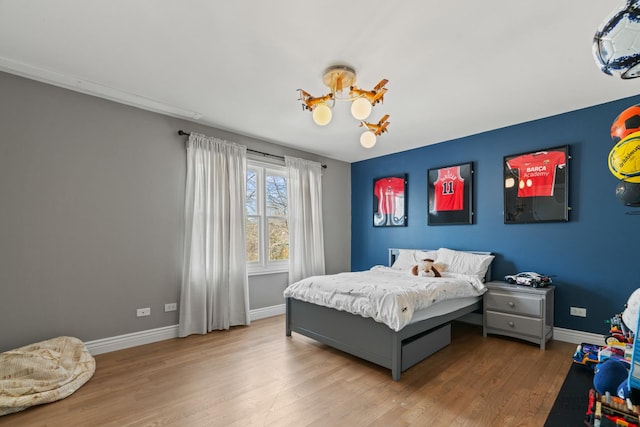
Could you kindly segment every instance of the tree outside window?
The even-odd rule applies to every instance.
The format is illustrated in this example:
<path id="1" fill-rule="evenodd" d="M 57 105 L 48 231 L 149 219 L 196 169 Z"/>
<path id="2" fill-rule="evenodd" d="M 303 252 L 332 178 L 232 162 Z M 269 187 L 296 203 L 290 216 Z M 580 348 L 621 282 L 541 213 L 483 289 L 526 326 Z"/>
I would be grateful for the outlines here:
<path id="1" fill-rule="evenodd" d="M 250 272 L 257 273 L 261 272 L 286 271 L 288 267 L 289 250 L 287 208 L 287 182 L 284 168 L 271 165 L 266 166 L 259 163 L 250 161 L 247 170 L 246 195 L 246 238 L 247 260 Z"/>

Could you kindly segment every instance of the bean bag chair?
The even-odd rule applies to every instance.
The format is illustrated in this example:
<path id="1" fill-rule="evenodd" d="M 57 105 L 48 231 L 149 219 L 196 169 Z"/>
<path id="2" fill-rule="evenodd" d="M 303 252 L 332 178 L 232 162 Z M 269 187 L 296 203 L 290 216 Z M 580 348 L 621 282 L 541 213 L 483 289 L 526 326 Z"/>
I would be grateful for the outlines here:
<path id="1" fill-rule="evenodd" d="M 89 380 L 95 372 L 95 359 L 91 356 L 83 342 L 76 338 L 63 336 L 47 340 L 8 351 L 0 354 L 0 416 L 24 410 L 32 406 L 60 400 L 70 395 Z"/>

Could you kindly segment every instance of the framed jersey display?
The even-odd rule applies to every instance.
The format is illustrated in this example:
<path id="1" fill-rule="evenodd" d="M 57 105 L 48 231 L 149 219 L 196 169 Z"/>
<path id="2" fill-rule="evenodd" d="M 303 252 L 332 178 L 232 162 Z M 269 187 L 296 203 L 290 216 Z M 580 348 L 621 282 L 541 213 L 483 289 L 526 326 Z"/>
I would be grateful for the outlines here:
<path id="1" fill-rule="evenodd" d="M 428 225 L 473 224 L 472 202 L 473 190 L 473 163 L 465 164 L 457 165 L 428 170 L 427 176 L 428 198 Z"/>
<path id="2" fill-rule="evenodd" d="M 407 226 L 407 176 L 404 174 L 374 179 L 373 186 L 374 197 L 373 198 L 373 225 L 377 227 L 400 226 Z"/>
<path id="3" fill-rule="evenodd" d="M 568 174 L 569 146 L 561 146 L 537 151 L 517 154 L 504 157 L 504 224 L 561 221 L 569 221 L 568 190 Z"/>

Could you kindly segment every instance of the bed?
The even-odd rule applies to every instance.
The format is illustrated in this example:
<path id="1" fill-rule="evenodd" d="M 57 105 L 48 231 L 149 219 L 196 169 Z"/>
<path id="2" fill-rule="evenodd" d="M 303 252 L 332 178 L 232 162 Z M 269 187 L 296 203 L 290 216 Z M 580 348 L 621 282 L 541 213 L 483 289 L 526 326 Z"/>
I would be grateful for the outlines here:
<path id="1" fill-rule="evenodd" d="M 393 380 L 399 381 L 402 372 L 449 344 L 451 339 L 450 322 L 481 308 L 483 292 L 487 290 L 482 283 L 490 280 L 491 270 L 490 266 L 494 257 L 490 252 L 472 251 L 459 251 L 443 248 L 437 250 L 393 249 L 389 250 L 389 267 L 375 266 L 370 270 L 307 278 L 290 285 L 284 292 L 286 303 L 286 334 L 289 338 L 295 332 L 391 370 Z M 408 318 L 404 312 L 406 302 L 416 298 L 416 294 L 404 295 L 407 291 L 402 291 L 402 303 L 389 302 L 387 296 L 384 303 L 371 303 L 370 312 L 350 312 L 353 306 L 368 306 L 367 298 L 361 295 L 361 288 L 352 289 L 352 283 L 362 281 L 363 285 L 374 276 L 383 282 L 389 277 L 389 281 L 408 280 L 403 289 L 411 289 L 418 280 L 456 283 L 455 291 L 439 292 L 435 297 L 430 293 L 430 302 L 418 305 Z M 410 269 L 423 258 L 431 258 L 448 267 L 442 278 L 417 278 L 410 273 Z M 339 301 L 337 308 L 328 302 L 328 294 L 355 294 L 361 297 L 354 302 Z M 472 287 L 476 291 L 468 293 L 456 282 L 460 277 L 465 278 L 475 276 Z M 380 307 L 399 308 L 399 320 L 391 316 L 385 316 Z M 322 289 L 332 283 L 338 286 L 337 291 L 329 292 Z M 447 292 L 455 296 L 451 298 L 444 298 L 441 294 Z M 314 288 L 320 288 L 320 297 L 313 293 Z M 418 287 L 426 288 L 433 286 L 420 283 Z M 387 321 L 386 317 L 391 317 L 396 320 Z M 396 285 L 386 286 L 395 289 Z M 328 280 L 330 284 L 322 284 Z"/>

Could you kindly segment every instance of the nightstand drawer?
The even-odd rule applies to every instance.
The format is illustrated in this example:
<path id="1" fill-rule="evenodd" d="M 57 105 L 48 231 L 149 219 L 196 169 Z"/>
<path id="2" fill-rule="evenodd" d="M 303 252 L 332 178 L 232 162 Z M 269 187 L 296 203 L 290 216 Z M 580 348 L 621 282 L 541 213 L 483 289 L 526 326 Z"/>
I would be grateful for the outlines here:
<path id="1" fill-rule="evenodd" d="M 517 315 L 486 311 L 486 325 L 488 329 L 499 329 L 505 331 L 509 331 L 515 334 L 523 334 L 538 337 L 542 337 L 542 319 L 526 317 Z"/>
<path id="2" fill-rule="evenodd" d="M 517 294 L 492 290 L 485 294 L 485 298 L 484 302 L 486 310 L 494 310 L 533 316 L 542 317 L 543 309 L 543 301 L 539 296 L 533 295 Z"/>

